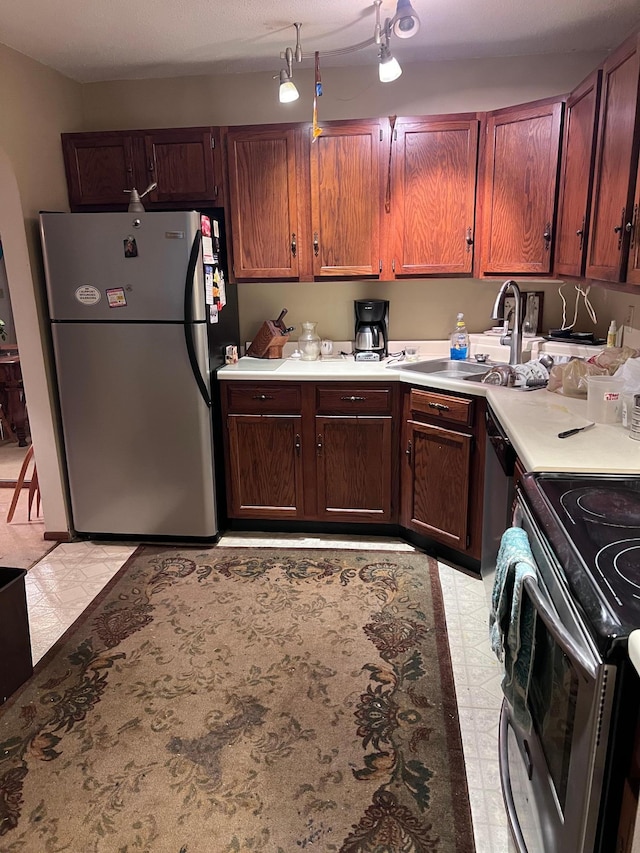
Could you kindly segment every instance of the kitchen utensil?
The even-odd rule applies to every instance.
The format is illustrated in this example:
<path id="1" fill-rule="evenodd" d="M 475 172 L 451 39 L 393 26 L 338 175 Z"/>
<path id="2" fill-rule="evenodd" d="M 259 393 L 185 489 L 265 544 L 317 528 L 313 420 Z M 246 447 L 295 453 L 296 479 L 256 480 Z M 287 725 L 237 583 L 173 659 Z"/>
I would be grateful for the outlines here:
<path id="1" fill-rule="evenodd" d="M 287 308 L 283 308 L 280 314 L 276 320 L 274 322 L 275 326 L 282 328 L 284 327 L 283 320 L 284 316 L 288 313 L 288 309 Z"/>
<path id="2" fill-rule="evenodd" d="M 514 368 L 508 365 L 497 365 L 489 370 L 483 377 L 481 381 L 485 384 L 508 386 L 513 386 L 515 381 L 515 376 L 516 376 Z"/>
<path id="3" fill-rule="evenodd" d="M 558 433 L 558 438 L 565 438 L 575 434 L 584 430 L 590 429 L 591 427 L 595 426 L 595 422 L 592 422 L 581 427 L 575 428 Z"/>
<path id="4" fill-rule="evenodd" d="M 539 356 L 539 361 L 543 366 L 549 370 L 553 367 L 554 363 L 554 359 L 550 354 L 544 353 Z"/>

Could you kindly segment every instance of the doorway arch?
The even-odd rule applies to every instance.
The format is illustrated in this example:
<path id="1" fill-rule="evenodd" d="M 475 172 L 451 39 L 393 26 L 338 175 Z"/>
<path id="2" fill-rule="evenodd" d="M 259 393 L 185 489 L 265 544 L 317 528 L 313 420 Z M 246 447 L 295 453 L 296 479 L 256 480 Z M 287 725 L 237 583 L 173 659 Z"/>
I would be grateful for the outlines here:
<path id="1" fill-rule="evenodd" d="M 6 152 L 0 147 L 0 236 L 2 240 L 7 278 L 10 285 L 11 301 L 19 346 L 22 375 L 28 394 L 29 420 L 37 465 L 45 528 L 45 538 L 64 539 L 69 537 L 70 526 L 66 503 L 63 470 L 56 434 L 55 417 L 47 374 L 48 356 L 36 298 L 34 277 L 29 254 L 22 207 L 15 173 Z"/>

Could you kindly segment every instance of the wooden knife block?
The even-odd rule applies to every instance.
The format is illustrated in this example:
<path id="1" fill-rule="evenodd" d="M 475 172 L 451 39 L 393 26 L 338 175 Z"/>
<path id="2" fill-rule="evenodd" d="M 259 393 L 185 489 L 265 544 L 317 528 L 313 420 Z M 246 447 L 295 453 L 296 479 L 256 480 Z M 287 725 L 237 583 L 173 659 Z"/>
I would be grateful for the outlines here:
<path id="1" fill-rule="evenodd" d="M 275 325 L 273 321 L 267 320 L 262 325 L 254 337 L 247 351 L 246 355 L 251 357 L 264 358 L 282 358 L 282 353 L 284 345 L 289 340 L 289 335 L 283 335 L 280 329 Z"/>

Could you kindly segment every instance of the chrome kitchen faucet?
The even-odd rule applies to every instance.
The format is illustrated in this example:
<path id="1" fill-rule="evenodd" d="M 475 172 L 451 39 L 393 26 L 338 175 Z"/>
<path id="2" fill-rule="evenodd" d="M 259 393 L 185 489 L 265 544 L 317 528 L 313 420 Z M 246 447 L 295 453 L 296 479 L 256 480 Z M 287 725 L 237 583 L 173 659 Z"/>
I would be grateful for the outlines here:
<path id="1" fill-rule="evenodd" d="M 522 324 L 523 320 L 522 303 L 522 294 L 515 280 L 507 280 L 502 285 L 497 295 L 494 305 L 492 315 L 493 319 L 504 320 L 504 299 L 510 290 L 514 298 L 513 321 L 513 327 L 510 333 L 506 333 L 507 325 L 505 322 L 505 331 L 500 340 L 502 344 L 509 344 L 510 348 L 509 364 L 513 366 L 521 362 L 522 352 Z"/>

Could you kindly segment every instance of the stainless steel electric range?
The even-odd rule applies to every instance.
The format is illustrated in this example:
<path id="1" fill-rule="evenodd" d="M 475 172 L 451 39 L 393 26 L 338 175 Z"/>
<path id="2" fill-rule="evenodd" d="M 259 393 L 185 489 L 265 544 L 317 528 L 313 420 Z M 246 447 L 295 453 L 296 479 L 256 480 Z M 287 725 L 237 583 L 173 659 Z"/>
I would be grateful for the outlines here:
<path id="1" fill-rule="evenodd" d="M 518 853 L 608 853 L 616 849 L 624 782 L 639 714 L 640 680 L 627 657 L 627 643 L 630 632 L 640 626 L 640 477 L 608 475 L 526 474 L 517 487 L 513 523 L 526 529 L 537 568 L 536 578 L 525 580 L 524 591 L 536 613 L 531 676 L 526 700 L 532 723 L 525 731 L 506 699 L 503 705 L 500 730 L 500 760 L 502 783 L 513 842 Z"/>

